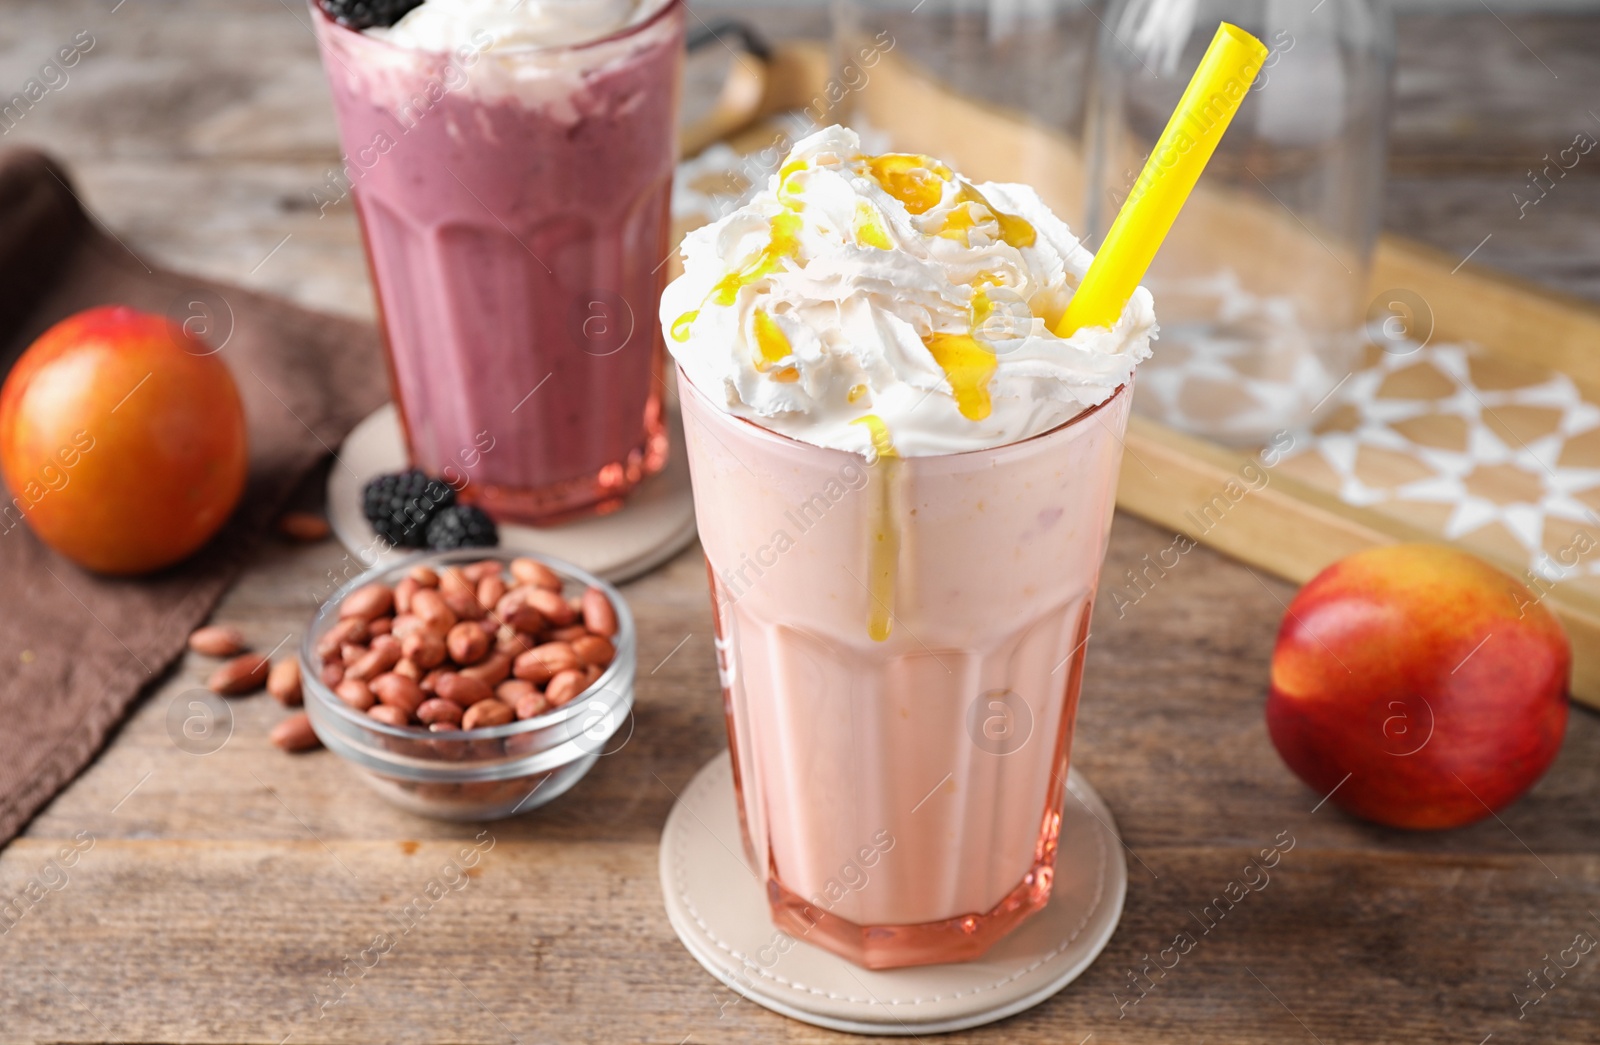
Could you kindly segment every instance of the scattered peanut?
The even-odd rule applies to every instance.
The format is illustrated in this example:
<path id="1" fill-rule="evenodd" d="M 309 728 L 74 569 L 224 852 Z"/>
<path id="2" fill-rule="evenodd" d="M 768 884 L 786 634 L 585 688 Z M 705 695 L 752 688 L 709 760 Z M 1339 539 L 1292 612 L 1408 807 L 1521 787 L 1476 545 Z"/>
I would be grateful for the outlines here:
<path id="1" fill-rule="evenodd" d="M 278 519 L 278 530 L 284 536 L 292 540 L 305 543 L 313 543 L 327 539 L 332 531 L 327 519 L 316 513 L 300 511 L 289 511 Z"/>
<path id="2" fill-rule="evenodd" d="M 270 733 L 270 740 L 276 746 L 288 752 L 300 752 L 310 750 L 320 746 L 320 741 L 313 730 L 308 716 L 302 711 L 288 717 L 277 724 Z"/>
<path id="3" fill-rule="evenodd" d="M 259 654 L 245 653 L 228 660 L 213 671 L 206 684 L 214 692 L 224 695 L 244 695 L 259 689 L 266 683 L 270 665 L 266 657 Z"/>
<path id="4" fill-rule="evenodd" d="M 231 657 L 243 652 L 247 646 L 242 632 L 230 626 L 212 625 L 199 628 L 191 634 L 188 640 L 189 648 L 199 654 L 215 657 Z"/>
<path id="5" fill-rule="evenodd" d="M 284 706 L 293 707 L 301 706 L 303 700 L 300 667 L 298 659 L 290 655 L 272 667 L 268 675 L 266 685 L 268 692 Z"/>

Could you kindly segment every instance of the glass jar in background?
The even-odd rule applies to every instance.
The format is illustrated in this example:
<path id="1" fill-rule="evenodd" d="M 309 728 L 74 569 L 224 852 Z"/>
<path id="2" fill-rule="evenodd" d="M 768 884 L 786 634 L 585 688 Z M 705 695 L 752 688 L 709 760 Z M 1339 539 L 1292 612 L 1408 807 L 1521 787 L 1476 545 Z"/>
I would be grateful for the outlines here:
<path id="1" fill-rule="evenodd" d="M 828 118 L 858 130 L 868 152 L 896 151 L 936 155 L 976 181 L 1022 182 L 1033 186 L 1053 210 L 1077 229 L 1085 191 L 1082 135 L 1089 63 L 1103 0 L 834 0 L 835 52 Z"/>
<path id="2" fill-rule="evenodd" d="M 1144 281 L 1155 297 L 1161 333 L 1152 358 L 1140 371 L 1134 411 L 1181 430 L 1237 446 L 1262 445 L 1277 431 L 1309 428 L 1312 414 L 1358 363 L 1369 266 L 1380 218 L 1388 113 L 1394 61 L 1394 23 L 1383 0 L 1114 0 L 1097 39 L 1086 126 L 1090 149 L 1086 227 L 1097 243 L 1109 228 L 1221 20 L 1253 33 L 1271 50 L 1263 68 Z"/>

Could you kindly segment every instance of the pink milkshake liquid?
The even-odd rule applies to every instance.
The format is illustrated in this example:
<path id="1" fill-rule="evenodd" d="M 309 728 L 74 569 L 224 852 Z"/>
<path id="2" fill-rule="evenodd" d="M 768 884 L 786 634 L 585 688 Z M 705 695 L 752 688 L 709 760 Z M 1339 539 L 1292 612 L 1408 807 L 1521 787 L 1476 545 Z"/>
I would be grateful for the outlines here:
<path id="1" fill-rule="evenodd" d="M 975 959 L 1050 899 L 1059 827 L 1092 601 L 1109 531 L 1130 394 L 1126 385 L 1104 403 L 1041 435 L 997 448 L 866 462 L 854 454 L 794 441 L 725 412 L 680 374 L 681 397 L 700 533 L 711 574 L 724 698 L 741 816 L 749 856 L 764 877 L 776 926 L 867 967 L 884 968 Z"/>
<path id="2" fill-rule="evenodd" d="M 312 5 L 376 292 L 394 392 L 412 465 L 464 488 L 461 495 L 502 519 L 538 523 L 619 507 L 628 491 L 665 464 L 667 444 L 661 412 L 663 342 L 652 318 L 665 276 L 685 16 L 681 0 L 655 0 L 648 16 L 599 39 L 574 45 L 459 48 L 445 53 L 406 48 L 337 25 Z"/>

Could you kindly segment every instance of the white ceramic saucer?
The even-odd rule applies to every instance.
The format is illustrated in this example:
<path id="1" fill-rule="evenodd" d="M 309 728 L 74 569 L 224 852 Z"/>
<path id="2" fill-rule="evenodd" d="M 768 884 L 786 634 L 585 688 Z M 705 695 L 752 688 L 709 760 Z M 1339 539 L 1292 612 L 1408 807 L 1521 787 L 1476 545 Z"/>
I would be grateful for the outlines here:
<path id="1" fill-rule="evenodd" d="M 1052 901 L 978 961 L 886 971 L 869 971 L 808 943 L 792 939 L 772 926 L 762 883 L 744 860 L 728 754 L 724 752 L 699 772 L 675 804 L 663 832 L 659 867 L 669 918 L 685 947 L 712 975 L 741 996 L 797 1020 L 840 1031 L 880 1035 L 914 1035 L 961 1030 L 1012 1016 L 1049 998 L 1086 970 L 1110 939 L 1120 919 L 1126 890 L 1126 866 L 1111 813 L 1089 784 L 1075 772 L 1070 775 Z"/>
<path id="2" fill-rule="evenodd" d="M 681 421 L 674 403 L 668 411 L 669 460 L 662 472 L 640 483 L 617 512 L 546 529 L 506 523 L 499 527 L 502 547 L 545 554 L 574 564 L 615 584 L 641 575 L 671 558 L 695 539 L 696 531 L 689 472 L 683 449 Z M 372 477 L 406 468 L 406 457 L 396 409 L 388 403 L 359 423 L 342 444 L 329 474 L 327 494 L 329 521 L 340 541 L 368 567 L 402 557 L 410 550 L 379 551 L 380 543 L 361 511 L 361 489 Z"/>

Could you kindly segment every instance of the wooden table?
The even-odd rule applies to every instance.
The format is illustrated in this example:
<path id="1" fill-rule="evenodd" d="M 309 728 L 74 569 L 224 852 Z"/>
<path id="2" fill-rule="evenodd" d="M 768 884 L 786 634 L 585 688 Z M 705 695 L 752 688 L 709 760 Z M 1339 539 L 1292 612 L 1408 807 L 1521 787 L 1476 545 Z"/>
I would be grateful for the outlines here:
<path id="1" fill-rule="evenodd" d="M 696 549 L 627 589 L 642 629 L 635 735 L 566 798 L 534 815 L 488 827 L 494 846 L 464 878 L 445 869 L 478 830 L 418 820 L 383 805 L 328 753 L 289 759 L 264 741 L 280 710 L 265 696 L 234 702 L 231 739 L 209 756 L 181 751 L 168 731 L 204 668 L 186 661 L 153 690 L 97 762 L 0 855 L 0 903 L 40 875 L 56 885 L 0 941 L 0 1041 L 223 1041 L 720 1042 L 844 1040 L 744 1003 L 702 971 L 676 941 L 660 904 L 657 836 L 676 791 L 724 745 L 703 567 Z M 1520 1021 L 1513 992 L 1579 933 L 1600 937 L 1600 723 L 1576 710 L 1560 761 L 1535 791 L 1496 820 L 1438 836 L 1397 833 L 1353 821 L 1300 786 L 1272 752 L 1261 715 L 1272 637 L 1291 589 L 1200 548 L 1120 620 L 1105 602 L 1096 621 L 1074 759 L 1114 809 L 1129 849 L 1130 886 L 1123 924 L 1098 963 L 1063 995 L 1004 1024 L 950 1040 L 1062 1042 L 1589 1042 L 1596 1039 L 1599 952 L 1584 956 Z M 88 29 L 95 48 L 1 143 L 38 142 L 71 161 L 84 197 L 128 244 L 168 263 L 361 316 L 372 310 L 349 207 L 320 218 L 309 196 L 337 155 L 333 125 L 304 11 L 294 0 L 13 0 L 0 65 L 0 94 L 22 84 L 59 45 Z M 1588 110 L 1600 96 L 1600 19 L 1479 15 L 1406 21 L 1387 216 L 1389 228 L 1600 300 L 1600 163 L 1580 167 L 1522 220 L 1511 198 L 1536 158 L 1598 128 Z M 266 549 L 218 613 L 266 649 L 301 632 L 318 592 L 350 563 L 330 544 Z M 1125 1012 L 1129 977 L 1241 874 L 1249 855 L 1288 832 L 1296 844 L 1269 879 Z M 458 882 L 341 998 L 329 978 L 437 881 Z M 1172 536 L 1119 516 L 1105 576 L 1116 578 Z M 71 839 L 86 849 L 60 874 L 50 864 Z M 816 16 L 790 13 L 771 22 L 816 29 Z"/>

